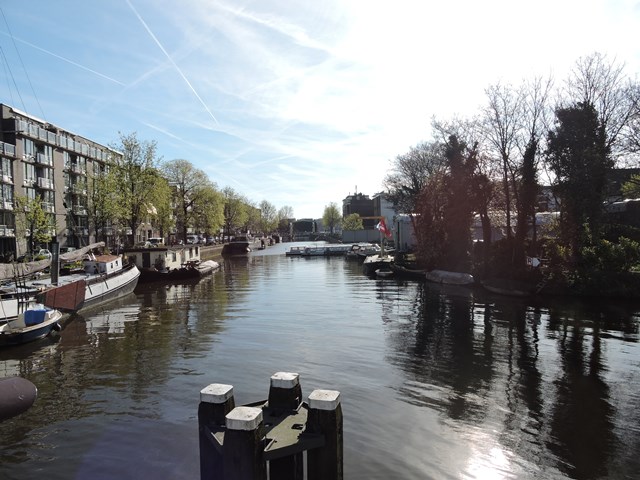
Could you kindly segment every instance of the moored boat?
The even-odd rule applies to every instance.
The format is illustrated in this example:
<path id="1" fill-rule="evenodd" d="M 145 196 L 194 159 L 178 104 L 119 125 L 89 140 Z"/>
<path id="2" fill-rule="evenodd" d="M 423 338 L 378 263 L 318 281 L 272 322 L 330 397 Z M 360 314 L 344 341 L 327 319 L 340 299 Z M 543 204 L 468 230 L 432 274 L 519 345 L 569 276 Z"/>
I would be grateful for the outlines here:
<path id="1" fill-rule="evenodd" d="M 427 280 L 432 282 L 451 285 L 472 285 L 476 282 L 474 278 L 471 274 L 465 273 L 440 270 L 432 270 L 425 273 L 425 276 Z"/>
<path id="2" fill-rule="evenodd" d="M 135 263 L 141 273 L 140 278 L 140 283 L 155 281 L 169 281 L 189 279 L 196 279 L 213 272 L 219 267 L 219 263 L 212 260 L 202 261 L 200 257 L 201 246 L 189 244 L 184 246 L 158 247 L 148 247 L 127 249 L 125 253 L 130 262 Z"/>
<path id="3" fill-rule="evenodd" d="M 425 275 L 426 273 L 425 269 L 413 268 L 410 266 L 401 264 L 396 261 L 390 264 L 390 268 L 398 278 L 399 277 L 412 279 L 425 281 L 426 277 Z"/>
<path id="4" fill-rule="evenodd" d="M 245 236 L 237 236 L 228 243 L 224 244 L 223 249 L 222 247 L 221 255 L 246 255 L 251 252 L 250 244 L 249 239 Z"/>
<path id="5" fill-rule="evenodd" d="M 377 277 L 382 278 L 389 278 L 394 276 L 394 272 L 390 269 L 384 268 L 380 268 L 374 271 Z"/>
<path id="6" fill-rule="evenodd" d="M 134 262 L 125 264 L 122 255 L 96 255 L 89 253 L 83 261 L 83 272 L 70 274 L 62 277 L 56 282 L 52 282 L 52 278 L 31 282 L 30 285 L 41 288 L 38 299 L 46 306 L 64 311 L 77 311 L 98 305 L 133 292 L 139 280 L 140 272 Z"/>
<path id="7" fill-rule="evenodd" d="M 285 253 L 286 256 L 302 256 L 306 247 L 307 246 L 291 246 Z"/>
<path id="8" fill-rule="evenodd" d="M 390 266 L 394 260 L 393 256 L 386 254 L 377 254 L 373 255 L 370 255 L 365 258 L 363 262 L 363 271 L 365 275 L 374 275 L 377 269 L 381 269 L 390 270 Z"/>
<path id="9" fill-rule="evenodd" d="M 25 311 L 14 317 L 6 319 L 0 323 L 0 347 L 13 345 L 17 345 L 33 341 L 47 336 L 53 331 L 59 331 L 61 328 L 60 321 L 63 315 L 58 309 L 47 308 L 43 305 L 37 304 L 32 304 L 27 307 Z"/>

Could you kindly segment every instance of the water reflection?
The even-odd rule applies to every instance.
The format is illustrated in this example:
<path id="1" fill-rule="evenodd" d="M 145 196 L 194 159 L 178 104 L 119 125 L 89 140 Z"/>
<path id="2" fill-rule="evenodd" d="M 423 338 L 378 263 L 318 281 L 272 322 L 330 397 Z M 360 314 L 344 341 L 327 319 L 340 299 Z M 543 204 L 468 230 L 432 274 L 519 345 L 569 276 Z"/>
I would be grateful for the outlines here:
<path id="1" fill-rule="evenodd" d="M 522 301 L 496 298 L 480 291 L 455 289 L 427 284 L 415 294 L 422 311 L 415 324 L 394 332 L 393 345 L 397 353 L 390 358 L 404 370 L 407 380 L 400 390 L 401 398 L 408 403 L 436 409 L 446 418 L 466 429 L 470 452 L 465 472 L 472 477 L 483 478 L 488 471 L 492 478 L 502 478 L 520 469 L 524 472 L 539 469 L 541 473 L 558 469 L 571 478 L 598 478 L 609 475 L 616 469 L 613 452 L 624 447 L 624 439 L 632 436 L 636 446 L 638 441 L 637 428 L 628 425 L 624 416 L 629 413 L 637 419 L 637 409 L 621 414 L 612 405 L 610 384 L 621 373 L 629 373 L 628 368 L 615 357 L 607 358 L 606 340 L 614 338 L 638 344 L 637 309 L 632 306 L 626 309 L 618 305 L 599 308 L 581 302 L 546 306 L 528 304 Z M 638 383 L 637 357 L 632 379 Z M 606 370 L 610 375 L 608 379 L 602 377 Z"/>

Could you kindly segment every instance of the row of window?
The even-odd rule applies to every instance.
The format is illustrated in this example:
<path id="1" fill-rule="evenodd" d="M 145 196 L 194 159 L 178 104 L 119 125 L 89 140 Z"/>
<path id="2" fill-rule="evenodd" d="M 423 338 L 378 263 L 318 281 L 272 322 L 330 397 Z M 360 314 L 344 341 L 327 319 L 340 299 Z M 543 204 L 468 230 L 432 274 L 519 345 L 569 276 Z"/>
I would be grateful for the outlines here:
<path id="1" fill-rule="evenodd" d="M 44 141 L 52 145 L 67 149 L 98 160 L 105 162 L 109 159 L 110 153 L 99 148 L 75 140 L 67 135 L 61 134 L 57 134 L 39 126 L 28 122 L 24 120 L 17 120 L 17 130 L 24 135 Z M 31 154 L 31 152 L 24 151 L 27 154 Z"/>

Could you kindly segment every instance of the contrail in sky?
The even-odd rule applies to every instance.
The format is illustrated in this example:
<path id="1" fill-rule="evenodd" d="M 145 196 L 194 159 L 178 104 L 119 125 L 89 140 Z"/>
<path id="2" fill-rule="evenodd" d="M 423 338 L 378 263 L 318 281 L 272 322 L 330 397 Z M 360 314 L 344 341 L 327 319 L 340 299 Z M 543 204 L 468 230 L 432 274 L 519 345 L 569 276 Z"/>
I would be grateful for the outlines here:
<path id="1" fill-rule="evenodd" d="M 73 61 L 42 48 L 35 45 L 29 42 L 16 37 L 12 37 L 16 40 L 42 52 L 64 61 L 79 68 L 87 71 L 122 86 L 125 86 L 125 84 L 113 78 L 91 69 L 85 66 L 79 64 Z"/>
<path id="2" fill-rule="evenodd" d="M 138 13 L 133 6 L 129 0 L 126 0 L 129 6 L 147 31 L 154 41 L 177 71 L 211 117 L 217 125 L 219 123 L 216 118 L 199 95 L 186 77 L 181 70 L 168 53 L 164 48 L 157 38 L 150 29 L 143 19 Z"/>

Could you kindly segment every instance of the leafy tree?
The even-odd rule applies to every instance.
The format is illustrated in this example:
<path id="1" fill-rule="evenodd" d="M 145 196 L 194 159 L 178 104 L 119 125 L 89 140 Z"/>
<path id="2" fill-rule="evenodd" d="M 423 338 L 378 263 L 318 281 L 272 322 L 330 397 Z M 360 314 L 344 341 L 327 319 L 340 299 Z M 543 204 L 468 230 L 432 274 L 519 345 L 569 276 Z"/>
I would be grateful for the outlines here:
<path id="1" fill-rule="evenodd" d="M 330 233 L 333 234 L 335 233 L 335 228 L 341 224 L 342 220 L 342 215 L 341 215 L 337 205 L 335 202 L 331 202 L 328 206 L 325 207 L 323 215 L 323 224 L 330 229 Z"/>
<path id="2" fill-rule="evenodd" d="M 120 207 L 121 223 L 130 229 L 129 243 L 133 245 L 138 227 L 147 216 L 152 205 L 158 182 L 163 180 L 157 168 L 156 147 L 156 142 L 139 141 L 135 133 L 127 134 L 120 133 L 119 143 L 111 148 L 122 153 L 122 157 L 117 157 L 112 167 L 114 172 L 118 179 L 116 192 Z"/>
<path id="3" fill-rule="evenodd" d="M 278 216 L 277 211 L 275 206 L 266 200 L 264 200 L 259 204 L 260 218 L 260 229 L 263 233 L 267 233 L 271 232 L 275 230 L 278 224 Z"/>
<path id="4" fill-rule="evenodd" d="M 118 198 L 113 194 L 117 189 L 117 179 L 113 170 L 110 170 L 107 165 L 94 164 L 95 168 L 93 172 L 89 174 L 88 183 L 88 204 L 87 209 L 90 223 L 93 227 L 96 238 L 106 241 L 108 227 L 113 225 L 112 220 L 121 216 L 120 214 Z"/>
<path id="5" fill-rule="evenodd" d="M 158 230 L 161 237 L 165 239 L 169 232 L 173 231 L 176 225 L 175 218 L 175 214 L 173 202 L 173 195 L 174 191 L 165 177 L 157 182 L 155 193 L 152 200 L 155 213 L 152 218 L 153 225 Z"/>
<path id="6" fill-rule="evenodd" d="M 243 227 L 245 227 L 249 216 L 247 208 L 248 203 L 245 198 L 230 187 L 227 187 L 222 190 L 222 194 L 224 203 L 223 216 L 224 214 L 224 223 L 226 235 L 232 235 L 237 230 Z"/>
<path id="7" fill-rule="evenodd" d="M 189 228 L 202 231 L 211 231 L 219 228 L 222 224 L 223 219 L 222 214 L 223 204 L 222 200 L 216 193 L 215 185 L 203 171 L 194 167 L 193 163 L 183 159 L 176 159 L 162 164 L 162 171 L 168 183 L 172 187 L 176 216 L 176 224 L 180 231 L 182 239 L 186 242 L 187 232 Z"/>
<path id="8" fill-rule="evenodd" d="M 613 167 L 606 141 L 606 133 L 593 105 L 586 103 L 580 103 L 568 108 L 561 108 L 556 111 L 557 123 L 554 129 L 548 132 L 548 159 L 549 165 L 556 178 L 555 187 L 561 199 L 561 237 L 564 244 L 570 247 L 570 254 L 573 260 L 578 260 L 581 249 L 585 244 L 585 227 L 595 239 L 599 238 L 607 172 Z"/>
<path id="9" fill-rule="evenodd" d="M 361 216 L 357 213 L 353 213 L 344 218 L 342 225 L 344 230 L 364 230 L 363 222 Z"/>
<path id="10" fill-rule="evenodd" d="M 50 232 L 55 225 L 53 218 L 44 211 L 39 197 L 32 199 L 20 195 L 16 195 L 15 200 L 15 213 L 16 225 L 18 228 L 18 234 L 28 236 L 28 252 L 33 252 L 36 245 L 50 242 L 52 238 Z"/>

